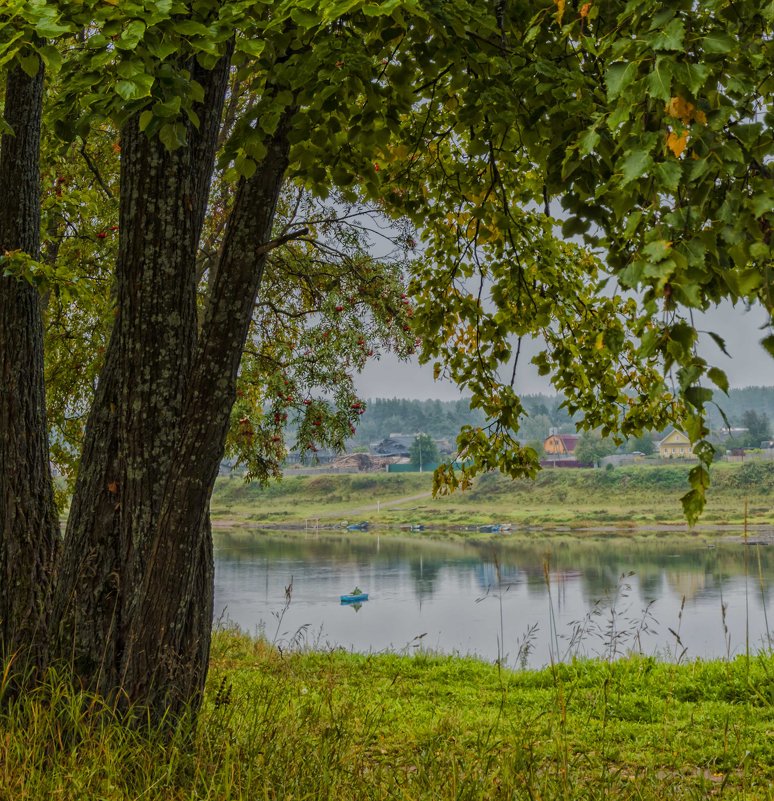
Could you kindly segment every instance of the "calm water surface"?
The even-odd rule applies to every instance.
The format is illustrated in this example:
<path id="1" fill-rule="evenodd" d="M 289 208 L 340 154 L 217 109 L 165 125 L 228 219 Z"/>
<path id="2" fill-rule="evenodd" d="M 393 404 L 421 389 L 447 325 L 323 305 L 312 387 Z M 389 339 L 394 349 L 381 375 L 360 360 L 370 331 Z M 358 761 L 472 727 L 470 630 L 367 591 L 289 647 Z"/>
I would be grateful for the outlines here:
<path id="1" fill-rule="evenodd" d="M 614 656 L 634 650 L 667 658 L 723 657 L 743 653 L 749 640 L 751 650 L 760 650 L 774 634 L 774 611 L 771 586 L 774 582 L 773 546 L 749 547 L 729 542 L 710 548 L 698 542 L 681 544 L 612 538 L 527 544 L 453 542 L 426 538 L 394 538 L 365 533 L 307 536 L 242 530 L 216 533 L 215 616 L 288 647 L 299 644 L 342 648 L 362 652 L 430 650 L 495 659 L 502 653 L 509 663 L 536 667 L 573 656 Z M 360 608 L 340 605 L 339 596 L 357 586 L 371 596 Z M 285 589 L 292 584 L 288 604 Z"/>

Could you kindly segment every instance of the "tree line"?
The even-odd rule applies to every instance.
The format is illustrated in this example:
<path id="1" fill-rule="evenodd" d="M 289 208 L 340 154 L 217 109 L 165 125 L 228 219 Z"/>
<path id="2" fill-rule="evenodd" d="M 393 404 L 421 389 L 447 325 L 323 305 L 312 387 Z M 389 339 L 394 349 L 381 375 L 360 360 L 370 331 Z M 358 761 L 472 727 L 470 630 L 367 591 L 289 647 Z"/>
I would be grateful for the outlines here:
<path id="1" fill-rule="evenodd" d="M 484 426 L 487 422 L 482 410 L 471 408 L 469 397 L 451 401 L 393 398 L 374 398 L 364 403 L 365 410 L 358 420 L 356 432 L 348 441 L 347 448 L 352 449 L 376 442 L 393 432 L 408 434 L 423 432 L 436 439 L 448 439 L 452 444 L 463 426 Z M 558 395 L 534 394 L 521 396 L 526 416 L 520 423 L 519 435 L 525 442 L 536 443 L 544 440 L 552 428 L 561 433 L 576 433 L 575 423 L 580 420 L 580 415 L 571 416 L 563 405 L 563 397 Z M 731 426 L 749 428 L 752 422 L 755 437 L 767 428 L 760 418 L 774 419 L 774 387 L 729 388 L 728 395 L 718 398 L 718 403 Z M 712 430 L 716 433 L 727 424 L 717 408 L 708 416 Z M 641 437 L 632 437 L 633 450 L 648 449 Z M 648 440 L 658 439 L 661 432 L 649 432 Z"/>

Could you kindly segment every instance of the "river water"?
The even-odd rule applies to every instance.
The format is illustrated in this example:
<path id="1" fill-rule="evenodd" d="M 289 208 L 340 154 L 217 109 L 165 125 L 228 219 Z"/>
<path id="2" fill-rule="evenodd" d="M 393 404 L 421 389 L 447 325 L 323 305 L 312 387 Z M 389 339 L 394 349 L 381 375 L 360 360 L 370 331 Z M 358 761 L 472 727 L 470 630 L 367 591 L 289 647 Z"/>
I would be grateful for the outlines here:
<path id="1" fill-rule="evenodd" d="M 682 542 L 610 537 L 552 540 L 518 543 L 434 539 L 423 535 L 401 538 L 362 532 L 314 535 L 241 530 L 215 533 L 215 623 L 231 622 L 252 633 L 260 633 L 281 647 L 341 648 L 362 652 L 425 650 L 503 660 L 511 666 L 537 667 L 578 656 L 612 658 L 633 651 L 672 660 L 725 657 L 762 650 L 774 636 L 774 556 L 768 547 L 721 540 L 714 548 L 696 538 Z M 371 596 L 361 606 L 342 606 L 338 597 L 357 586 Z"/>

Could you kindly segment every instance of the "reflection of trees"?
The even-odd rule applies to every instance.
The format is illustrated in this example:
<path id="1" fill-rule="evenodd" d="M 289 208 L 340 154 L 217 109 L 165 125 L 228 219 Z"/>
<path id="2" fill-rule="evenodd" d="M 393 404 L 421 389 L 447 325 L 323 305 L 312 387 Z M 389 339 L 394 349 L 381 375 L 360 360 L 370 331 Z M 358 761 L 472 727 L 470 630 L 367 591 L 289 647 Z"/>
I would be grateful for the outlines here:
<path id="1" fill-rule="evenodd" d="M 504 587 L 510 584 L 514 584 L 523 580 L 523 571 L 516 565 L 511 563 L 503 564 L 499 564 L 493 561 L 479 562 L 474 568 L 474 572 L 478 586 L 484 591 L 492 590 L 496 590 L 500 587 Z"/>
<path id="2" fill-rule="evenodd" d="M 642 603 L 662 597 L 667 586 L 677 597 L 717 597 L 729 582 L 748 574 L 752 592 L 769 603 L 772 599 L 771 575 L 774 570 L 774 556 L 764 548 L 749 547 L 745 566 L 745 549 L 741 543 L 722 543 L 712 549 L 695 542 L 600 538 L 592 540 L 535 538 L 534 542 L 493 542 L 452 541 L 428 538 L 380 536 L 374 533 L 323 533 L 312 536 L 304 533 L 256 532 L 216 532 L 217 561 L 235 568 L 242 562 L 248 572 L 272 570 L 278 563 L 346 567 L 378 573 L 389 571 L 409 576 L 418 597 L 428 598 L 438 592 L 441 572 L 459 576 L 473 576 L 482 591 L 497 586 L 498 565 L 502 584 L 525 583 L 528 595 L 540 597 L 546 594 L 544 567 L 547 562 L 552 584 L 579 581 L 584 600 L 590 604 L 606 598 L 626 572 L 634 571 Z M 759 562 L 764 584 L 761 592 L 758 576 Z"/>
<path id="3" fill-rule="evenodd" d="M 666 579 L 667 583 L 673 590 L 678 597 L 683 597 L 688 601 L 692 600 L 704 590 L 707 586 L 708 574 L 694 570 L 671 570 L 666 573 Z"/>
<path id="4" fill-rule="evenodd" d="M 435 584 L 442 567 L 444 563 L 440 560 L 426 559 L 422 556 L 418 558 L 412 559 L 409 564 L 409 571 L 414 583 L 415 593 L 420 600 L 431 598 L 435 591 Z"/>
<path id="5" fill-rule="evenodd" d="M 654 569 L 644 570 L 639 574 L 639 587 L 641 600 L 645 603 L 658 599 L 662 595 L 663 587 L 663 574 L 661 570 Z"/>

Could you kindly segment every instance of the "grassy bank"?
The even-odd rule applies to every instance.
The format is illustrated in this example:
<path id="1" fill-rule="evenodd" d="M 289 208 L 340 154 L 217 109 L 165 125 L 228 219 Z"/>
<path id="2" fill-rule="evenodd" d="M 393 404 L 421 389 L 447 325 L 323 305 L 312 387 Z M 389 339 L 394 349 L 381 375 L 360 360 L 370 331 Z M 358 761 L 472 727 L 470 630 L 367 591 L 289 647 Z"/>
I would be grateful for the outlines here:
<path id="1" fill-rule="evenodd" d="M 582 662 L 536 672 L 509 672 L 481 662 L 423 654 L 362 656 L 338 652 L 280 653 L 270 645 L 233 633 L 218 633 L 215 640 L 204 713 L 192 741 L 132 734 L 115 723 L 109 713 L 84 715 L 81 700 L 56 689 L 46 703 L 42 695 L 29 695 L 0 717 L 0 798 L 30 801 L 45 799 L 176 801 L 184 799 L 418 799 L 763 799 L 774 798 L 774 657 L 673 665 L 639 657 L 612 663 Z"/>
<path id="2" fill-rule="evenodd" d="M 613 470 L 575 469 L 541 471 L 535 481 L 512 481 L 494 473 L 481 477 L 470 491 L 439 498 L 430 497 L 432 477 L 426 474 L 361 474 L 288 477 L 264 488 L 246 484 L 239 478 L 219 478 L 211 505 L 215 519 L 254 523 L 299 525 L 318 518 L 323 526 L 345 520 L 366 520 L 376 525 L 391 526 L 418 522 L 438 526 L 458 526 L 508 522 L 519 528 L 534 525 L 586 526 L 591 525 L 644 526 L 685 524 L 679 499 L 687 490 L 689 465 L 658 465 L 618 468 Z M 762 462 L 742 464 L 722 463 L 713 468 L 709 503 L 701 521 L 706 524 L 742 524 L 747 503 L 749 523 L 774 523 L 774 463 Z"/>

